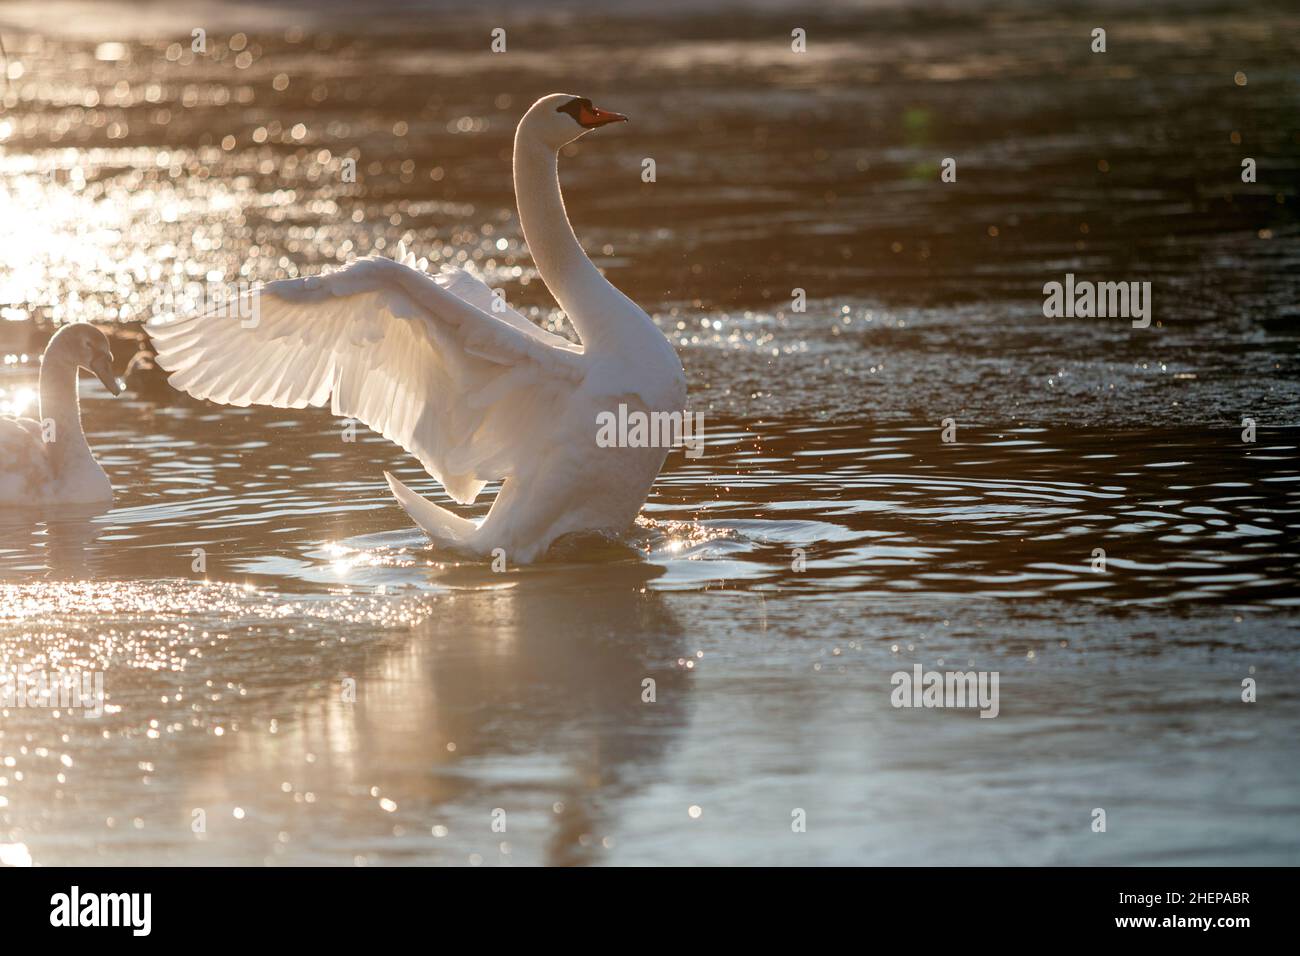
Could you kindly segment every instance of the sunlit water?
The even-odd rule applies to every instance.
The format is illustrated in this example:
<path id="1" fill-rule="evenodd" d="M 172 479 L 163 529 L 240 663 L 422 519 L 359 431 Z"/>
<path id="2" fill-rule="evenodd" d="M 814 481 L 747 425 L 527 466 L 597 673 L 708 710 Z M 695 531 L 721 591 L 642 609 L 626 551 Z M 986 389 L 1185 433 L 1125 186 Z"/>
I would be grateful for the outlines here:
<path id="1" fill-rule="evenodd" d="M 46 320 L 129 323 L 147 316 L 176 280 L 273 279 L 407 242 L 435 261 L 467 262 L 552 328 L 563 329 L 522 245 L 508 187 L 511 124 L 535 94 L 568 88 L 633 115 L 632 125 L 585 139 L 562 166 L 571 213 L 588 250 L 678 344 L 707 433 L 703 458 L 673 452 L 636 529 L 620 539 L 564 540 L 542 565 L 498 571 L 430 550 L 387 493 L 383 469 L 446 501 L 402 450 L 317 411 L 244 410 L 83 392 L 87 432 L 119 495 L 107 513 L 0 512 L 0 670 L 102 673 L 104 714 L 19 706 L 0 711 L 0 863 L 1295 863 L 1300 857 L 1297 414 L 1294 69 L 1299 24 L 1283 15 L 1144 14 L 1102 63 L 1090 58 L 1077 20 L 1005 6 L 999 15 L 808 12 L 809 54 L 789 54 L 787 14 L 583 17 L 583 32 L 615 31 L 618 48 L 573 43 L 572 17 L 521 18 L 505 57 L 486 53 L 487 20 L 396 20 L 373 32 L 271 10 L 249 26 L 212 7 L 209 56 L 190 55 L 186 18 L 145 42 L 133 22 L 79 15 L 57 36 L 24 4 L 0 17 L 10 61 L 0 138 L 0 404 L 29 414 Z M 1144 331 L 1120 321 L 1043 319 L 1040 286 L 1066 272 L 1154 281 L 1157 319 Z M 1000 672 L 1000 714 L 892 708 L 890 674 L 916 665 Z M 1238 182 L 1243 150 L 1261 157 L 1261 184 Z M 937 161 L 959 156 L 958 184 L 938 183 Z M 358 183 L 340 183 L 339 158 L 358 158 Z M 643 157 L 657 158 L 658 182 L 641 183 Z M 1107 833 L 1091 832 L 1094 807 L 1107 810 Z M 1257 681 L 1258 703 L 1241 702 L 1244 679 Z"/>

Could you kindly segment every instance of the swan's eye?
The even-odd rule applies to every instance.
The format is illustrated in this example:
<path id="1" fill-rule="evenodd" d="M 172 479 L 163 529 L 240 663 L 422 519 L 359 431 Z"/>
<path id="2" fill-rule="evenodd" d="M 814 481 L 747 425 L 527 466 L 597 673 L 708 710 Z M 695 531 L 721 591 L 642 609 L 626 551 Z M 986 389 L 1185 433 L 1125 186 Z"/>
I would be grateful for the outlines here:
<path id="1" fill-rule="evenodd" d="M 556 108 L 556 112 L 568 113 L 580 126 L 585 126 L 584 120 L 583 116 L 584 112 L 589 115 L 592 107 L 591 100 L 584 98 L 575 98 Z"/>

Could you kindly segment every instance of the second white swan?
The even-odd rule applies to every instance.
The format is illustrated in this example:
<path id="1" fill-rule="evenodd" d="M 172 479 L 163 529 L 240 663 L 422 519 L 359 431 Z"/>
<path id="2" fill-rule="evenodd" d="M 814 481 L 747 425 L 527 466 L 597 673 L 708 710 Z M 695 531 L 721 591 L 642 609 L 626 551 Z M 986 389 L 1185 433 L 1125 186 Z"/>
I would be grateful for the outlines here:
<path id="1" fill-rule="evenodd" d="M 489 480 L 503 481 L 487 517 L 479 525 L 422 497 L 385 472 L 391 491 L 413 520 L 439 545 L 486 557 L 502 551 L 510 563 L 534 562 L 559 536 L 576 531 L 623 531 L 633 523 L 668 453 L 664 446 L 621 447 L 596 440 L 602 414 L 682 412 L 686 395 L 685 376 L 676 352 L 646 313 L 605 279 L 583 251 L 568 221 L 558 181 L 558 150 L 593 129 L 627 119 L 569 94 L 552 94 L 533 103 L 516 129 L 513 165 L 520 224 L 538 271 L 579 335 L 581 348 L 540 328 L 509 308 L 485 284 L 462 270 L 429 277 L 403 249 L 398 259 L 364 257 L 329 275 L 273 282 L 253 292 L 252 308 L 238 308 L 150 327 L 161 367 L 171 372 L 170 384 L 198 398 L 240 406 L 259 403 L 288 409 L 330 404 L 333 414 L 359 420 L 411 452 L 457 503 L 471 503 Z"/>
<path id="2" fill-rule="evenodd" d="M 0 417 L 0 506 L 32 507 L 36 506 L 107 505 L 114 499 L 110 480 L 89 446 L 81 422 L 78 382 L 80 367 L 92 371 L 115 397 L 122 389 L 114 374 L 110 344 L 103 332 L 88 323 L 71 323 L 60 328 L 50 339 L 43 355 L 39 376 L 39 419 Z"/>

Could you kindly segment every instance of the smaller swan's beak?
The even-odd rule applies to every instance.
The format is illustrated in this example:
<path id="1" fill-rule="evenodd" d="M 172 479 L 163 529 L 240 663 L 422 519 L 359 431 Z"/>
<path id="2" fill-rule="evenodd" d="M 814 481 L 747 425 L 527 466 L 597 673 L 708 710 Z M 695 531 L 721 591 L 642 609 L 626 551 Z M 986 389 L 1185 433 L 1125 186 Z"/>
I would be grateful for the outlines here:
<path id="1" fill-rule="evenodd" d="M 589 110 L 583 108 L 581 121 L 583 125 L 589 128 L 595 128 L 617 122 L 628 122 L 628 117 L 619 113 L 605 110 L 594 106 Z"/>
<path id="2" fill-rule="evenodd" d="M 115 396 L 121 395 L 122 388 L 114 373 L 110 359 L 106 356 L 95 357 L 92 363 L 90 369 L 107 389 Z"/>

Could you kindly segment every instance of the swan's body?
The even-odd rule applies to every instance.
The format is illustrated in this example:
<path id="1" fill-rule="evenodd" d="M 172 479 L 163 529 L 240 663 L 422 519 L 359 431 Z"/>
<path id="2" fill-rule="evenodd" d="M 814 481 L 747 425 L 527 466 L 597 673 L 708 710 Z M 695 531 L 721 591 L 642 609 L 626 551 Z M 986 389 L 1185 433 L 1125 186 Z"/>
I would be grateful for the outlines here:
<path id="1" fill-rule="evenodd" d="M 39 380 L 39 419 L 0 417 L 0 506 L 18 506 L 108 503 L 113 497 L 111 483 L 87 444 L 81 421 L 77 385 L 79 367 L 92 371 L 115 396 L 121 391 L 112 370 L 110 346 L 104 334 L 89 324 L 71 324 L 63 327 L 51 338 L 43 357 Z"/>
<path id="2" fill-rule="evenodd" d="M 462 271 L 427 276 L 410 256 L 361 259 L 330 275 L 273 282 L 256 291 L 251 320 L 200 316 L 151 329 L 161 366 L 171 371 L 170 384 L 199 398 L 235 405 L 266 404 L 278 407 L 331 406 L 333 414 L 358 419 L 413 453 L 457 502 L 470 503 L 489 480 L 502 479 L 501 489 L 481 526 L 428 501 L 386 473 L 392 493 L 414 521 L 438 544 L 486 557 L 502 550 L 512 564 L 534 561 L 562 534 L 579 531 L 622 531 L 632 524 L 668 452 L 665 447 L 598 447 L 598 415 L 624 406 L 647 413 L 683 411 L 686 381 L 675 351 L 645 312 L 605 280 L 583 252 L 566 217 L 557 176 L 557 150 L 589 129 L 623 117 L 596 109 L 586 100 L 559 94 L 538 100 L 520 122 L 515 138 L 514 173 L 521 225 L 537 268 L 582 339 L 581 348 L 541 329 L 507 306 L 484 283 Z"/>

